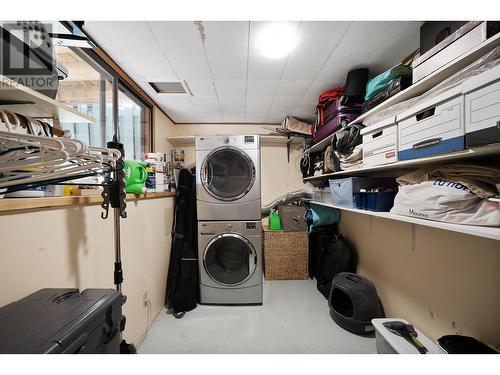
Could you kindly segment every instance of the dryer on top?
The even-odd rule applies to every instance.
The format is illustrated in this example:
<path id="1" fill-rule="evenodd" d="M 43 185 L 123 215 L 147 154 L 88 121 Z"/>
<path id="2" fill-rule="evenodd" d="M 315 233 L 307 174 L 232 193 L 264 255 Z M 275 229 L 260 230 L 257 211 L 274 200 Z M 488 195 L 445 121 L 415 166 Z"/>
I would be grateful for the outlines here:
<path id="1" fill-rule="evenodd" d="M 261 189 L 260 166 L 260 140 L 258 135 L 217 135 L 215 136 L 204 136 L 196 137 L 196 152 L 197 210 L 198 220 L 261 220 Z"/>

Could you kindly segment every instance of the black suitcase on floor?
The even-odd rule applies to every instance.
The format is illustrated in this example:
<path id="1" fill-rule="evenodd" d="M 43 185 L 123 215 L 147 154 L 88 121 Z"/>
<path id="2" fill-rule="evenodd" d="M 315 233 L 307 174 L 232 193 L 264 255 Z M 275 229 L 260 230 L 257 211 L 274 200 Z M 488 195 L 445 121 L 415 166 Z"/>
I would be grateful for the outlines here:
<path id="1" fill-rule="evenodd" d="M 42 289 L 18 301 L 0 308 L 0 353 L 23 353 L 28 354 L 32 353 L 105 354 L 118 354 L 120 350 L 120 327 L 122 316 L 122 309 L 123 297 L 121 293 L 110 289 L 87 289 L 80 293 L 78 289 Z"/>

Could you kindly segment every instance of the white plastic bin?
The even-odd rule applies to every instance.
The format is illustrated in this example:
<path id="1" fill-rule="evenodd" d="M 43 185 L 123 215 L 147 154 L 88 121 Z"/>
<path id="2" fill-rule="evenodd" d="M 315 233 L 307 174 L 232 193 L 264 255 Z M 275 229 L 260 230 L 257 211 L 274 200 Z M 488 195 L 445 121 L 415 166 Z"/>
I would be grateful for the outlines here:
<path id="1" fill-rule="evenodd" d="M 384 322 L 395 321 L 400 321 L 406 324 L 410 323 L 404 319 L 394 318 L 381 318 L 379 319 L 373 319 L 372 322 L 376 332 L 376 342 L 377 352 L 380 354 L 420 354 L 416 348 L 402 337 L 396 335 L 390 332 L 383 324 Z M 427 354 L 447 354 L 444 350 L 436 344 L 415 327 L 417 334 L 417 338 L 428 350 Z"/>
<path id="2" fill-rule="evenodd" d="M 393 116 L 361 130 L 363 147 L 363 166 L 373 166 L 386 164 L 398 161 L 397 138 L 397 123 L 395 117 Z"/>

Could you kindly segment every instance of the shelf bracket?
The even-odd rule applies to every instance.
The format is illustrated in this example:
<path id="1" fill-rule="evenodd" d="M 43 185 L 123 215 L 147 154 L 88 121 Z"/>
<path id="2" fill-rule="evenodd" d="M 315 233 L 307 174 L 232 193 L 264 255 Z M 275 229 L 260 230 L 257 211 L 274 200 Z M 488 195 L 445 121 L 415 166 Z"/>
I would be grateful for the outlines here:
<path id="1" fill-rule="evenodd" d="M 370 225 L 369 223 L 370 229 L 370 237 L 373 237 L 373 216 L 370 216 Z"/>
<path id="2" fill-rule="evenodd" d="M 413 222 L 411 225 L 411 237 L 410 242 L 411 240 L 410 247 L 413 252 L 414 251 L 416 250 L 416 226 Z"/>

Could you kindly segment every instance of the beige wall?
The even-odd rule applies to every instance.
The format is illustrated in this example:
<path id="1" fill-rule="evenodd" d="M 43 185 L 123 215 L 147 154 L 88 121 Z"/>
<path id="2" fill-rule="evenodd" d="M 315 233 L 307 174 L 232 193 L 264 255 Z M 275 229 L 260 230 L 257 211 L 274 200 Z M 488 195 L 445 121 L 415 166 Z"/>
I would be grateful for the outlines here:
<path id="1" fill-rule="evenodd" d="M 0 279 L 1 290 L 0 297 L 0 306 L 17 300 L 41 288 L 113 288 L 114 245 L 113 238 L 113 219 L 112 215 L 106 220 L 99 218 L 102 210 L 99 205 L 32 212 L 0 215 L 1 246 Z M 161 198 L 127 203 L 127 218 L 121 220 L 122 258 L 124 273 L 123 293 L 129 297 L 123 311 L 127 317 L 127 325 L 124 337 L 131 342 L 138 343 L 146 330 L 148 318 L 148 310 L 143 303 L 143 296 L 146 292 L 152 305 L 151 320 L 157 315 L 163 306 L 170 249 L 170 229 L 172 224 L 173 198 Z"/>
<path id="2" fill-rule="evenodd" d="M 0 307 L 45 287 L 114 288 L 113 281 L 114 248 L 113 235 L 113 220 L 112 213 L 106 221 L 100 218 L 101 206 L 88 206 L 84 207 L 12 214 L 4 214 L 0 216 L 0 236 L 1 240 L 0 257 Z M 126 339 L 137 344 L 146 331 L 148 319 L 154 319 L 164 304 L 166 281 L 170 251 L 170 233 L 173 217 L 173 197 L 127 203 L 128 218 L 122 221 L 122 242 L 124 277 L 123 291 L 129 299 L 123 309 L 127 317 Z M 156 142 L 155 152 L 168 152 L 170 145 L 165 138 L 173 134 L 173 124 L 161 111 L 154 109 Z M 152 304 L 151 316 L 148 318 L 148 310 L 144 305 L 143 296 L 146 292 Z"/>
<path id="3" fill-rule="evenodd" d="M 264 205 L 284 193 L 301 189 L 303 187 L 302 178 L 300 171 L 300 160 L 302 155 L 300 149 L 301 145 L 292 145 L 292 150 L 290 156 L 290 162 L 287 161 L 287 149 L 285 144 L 263 144 L 261 150 L 261 159 L 262 201 Z M 267 134 L 276 126 L 268 125 L 218 124 L 183 124 L 174 126 L 174 136 L 197 135 L 232 134 Z M 195 165 L 195 155 L 194 146 L 184 147 L 186 160 L 186 165 L 189 167 Z"/>
<path id="4" fill-rule="evenodd" d="M 387 317 L 400 317 L 408 320 L 434 340 L 446 334 L 460 334 L 473 336 L 500 350 L 500 325 L 498 321 L 500 314 L 500 294 L 498 289 L 500 285 L 500 241 L 493 240 L 416 225 L 414 238 L 412 224 L 347 212 L 343 211 L 340 225 L 341 233 L 353 242 L 359 255 L 358 271 L 372 280 L 375 284 L 385 310 Z"/>
<path id="5" fill-rule="evenodd" d="M 156 108 L 155 108 L 153 113 L 154 119 L 154 127 L 155 147 L 154 152 L 162 152 L 167 153 L 171 148 L 171 144 L 167 141 L 167 137 L 173 136 L 175 135 L 174 124 L 170 120 L 163 112 Z"/>

